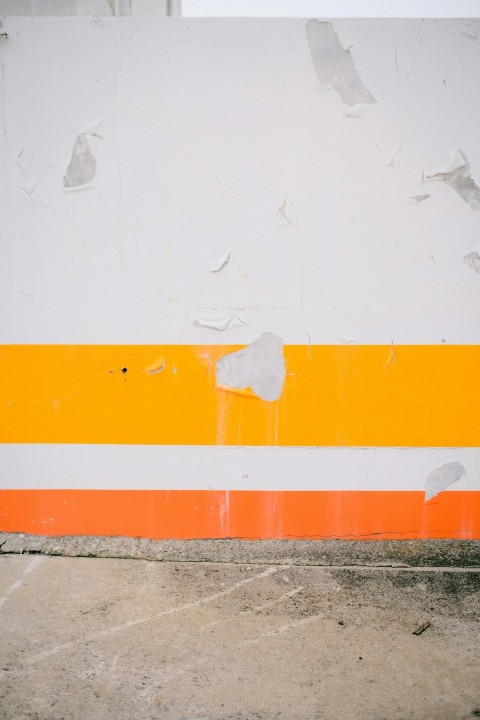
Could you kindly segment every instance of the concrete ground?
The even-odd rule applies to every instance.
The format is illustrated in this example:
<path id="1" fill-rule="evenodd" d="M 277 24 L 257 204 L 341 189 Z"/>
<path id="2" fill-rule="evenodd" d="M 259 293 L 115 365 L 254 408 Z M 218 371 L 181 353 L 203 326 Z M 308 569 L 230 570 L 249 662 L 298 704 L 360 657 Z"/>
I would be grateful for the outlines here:
<path id="1" fill-rule="evenodd" d="M 0 556 L 0 717 L 15 720 L 106 719 L 225 720 L 229 719 L 330 720 L 459 720 L 480 716 L 480 571 L 479 567 L 397 567 L 296 564 L 295 558 L 277 565 L 222 562 L 187 562 L 4 554 Z M 420 636 L 411 633 L 425 621 L 431 624 Z"/>

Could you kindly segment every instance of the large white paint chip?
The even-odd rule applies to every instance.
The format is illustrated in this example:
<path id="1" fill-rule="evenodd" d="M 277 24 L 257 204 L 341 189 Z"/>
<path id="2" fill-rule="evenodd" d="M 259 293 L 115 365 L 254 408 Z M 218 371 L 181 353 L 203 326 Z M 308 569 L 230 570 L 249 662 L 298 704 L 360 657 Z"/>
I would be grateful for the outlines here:
<path id="1" fill-rule="evenodd" d="M 242 350 L 225 355 L 216 362 L 216 380 L 217 386 L 241 390 L 249 389 L 260 398 L 267 401 L 275 401 L 279 399 L 283 389 L 286 371 L 283 353 L 283 340 L 279 337 L 272 333 L 265 332 L 259 338 Z"/>
<path id="2" fill-rule="evenodd" d="M 480 273 L 480 245 L 478 245 L 469 253 L 464 256 L 463 259 L 464 263 L 473 270 L 478 273 Z"/>
<path id="3" fill-rule="evenodd" d="M 439 493 L 447 489 L 452 484 L 462 479 L 466 473 L 465 468 L 459 461 L 455 461 L 446 463 L 430 472 L 425 482 L 425 501 L 427 501 Z"/>
<path id="4" fill-rule="evenodd" d="M 455 151 L 451 151 L 448 165 L 442 169 L 425 172 L 424 177 L 426 181 L 437 181 L 444 182 L 455 190 L 472 209 L 478 211 L 480 210 L 480 188 L 470 174 L 470 165 L 468 159 L 461 149 Z"/>
<path id="5" fill-rule="evenodd" d="M 79 134 L 73 148 L 71 158 L 64 180 L 64 187 L 69 188 L 75 188 L 84 186 L 92 180 L 96 173 L 96 162 L 94 157 L 90 150 L 87 140 L 86 134 Z"/>
<path id="6" fill-rule="evenodd" d="M 344 104 L 350 107 L 361 103 L 372 104 L 377 101 L 364 85 L 355 67 L 350 51 L 343 48 L 331 22 L 319 21 L 311 18 L 306 25 L 306 35 L 315 71 L 321 87 L 330 84 L 339 95 Z"/>

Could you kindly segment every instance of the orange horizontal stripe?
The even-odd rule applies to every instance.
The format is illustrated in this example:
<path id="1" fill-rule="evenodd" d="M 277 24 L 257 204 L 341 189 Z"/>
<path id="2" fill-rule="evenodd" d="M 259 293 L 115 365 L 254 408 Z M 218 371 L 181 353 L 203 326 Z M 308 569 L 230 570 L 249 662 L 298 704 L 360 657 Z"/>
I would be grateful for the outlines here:
<path id="1" fill-rule="evenodd" d="M 480 346 L 398 346 L 393 353 L 391 346 L 285 346 L 287 375 L 281 399 L 273 403 L 215 387 L 215 362 L 224 354 L 237 350 L 238 346 L 193 346 L 187 345 L 147 346 L 36 345 L 30 346 L 0 346 L 0 441 L 19 443 L 77 443 L 359 446 L 480 446 L 480 385 L 477 381 L 480 364 Z M 160 358 L 166 362 L 163 370 L 154 373 L 144 370 Z"/>
<path id="2" fill-rule="evenodd" d="M 425 504 L 423 492 L 409 491 L 182 491 L 30 490 L 2 490 L 0 494 L 0 531 L 47 535 L 81 535 L 147 537 L 154 539 L 232 538 L 365 538 L 380 539 L 447 538 L 480 539 L 480 491 L 452 491 L 440 494 Z"/>

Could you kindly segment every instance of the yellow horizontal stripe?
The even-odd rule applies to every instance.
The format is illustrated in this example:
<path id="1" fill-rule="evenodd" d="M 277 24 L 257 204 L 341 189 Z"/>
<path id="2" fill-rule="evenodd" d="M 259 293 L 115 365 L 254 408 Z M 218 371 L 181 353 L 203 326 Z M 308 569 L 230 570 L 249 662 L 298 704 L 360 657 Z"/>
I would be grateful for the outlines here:
<path id="1" fill-rule="evenodd" d="M 238 346 L 202 346 L 180 345 L 157 346 L 23 345 L 0 347 L 0 438 L 1 442 L 50 443 L 88 443 L 361 446 L 480 446 L 480 346 L 397 346 L 394 351 L 388 346 L 285 346 L 287 373 L 282 398 L 273 403 L 215 387 L 215 362 L 222 355 L 237 350 Z"/>

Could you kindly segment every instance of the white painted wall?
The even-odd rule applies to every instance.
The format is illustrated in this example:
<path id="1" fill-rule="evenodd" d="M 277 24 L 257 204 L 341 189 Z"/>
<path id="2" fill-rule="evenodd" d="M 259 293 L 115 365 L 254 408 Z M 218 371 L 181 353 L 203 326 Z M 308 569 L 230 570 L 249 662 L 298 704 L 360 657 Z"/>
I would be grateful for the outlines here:
<path id="1" fill-rule="evenodd" d="M 422 173 L 447 165 L 450 151 L 462 148 L 470 162 L 472 174 L 480 183 L 479 20 L 335 20 L 334 27 L 376 103 L 349 110 L 331 86 L 319 86 L 305 36 L 305 20 L 167 20 L 132 18 L 6 18 L 1 30 L 9 35 L 0 45 L 3 78 L 1 101 L 0 343 L 247 343 L 267 329 L 290 343 L 478 343 L 480 335 L 480 275 L 462 260 L 479 242 L 480 214 L 444 183 L 422 184 Z M 431 468 L 459 458 L 469 473 L 454 489 L 478 488 L 478 450 L 365 450 L 343 449 L 243 450 L 239 469 L 236 449 L 188 448 L 162 448 L 3 446 L 2 455 L 10 487 L 80 486 L 82 481 L 97 487 L 122 486 L 135 476 L 127 468 L 143 467 L 138 487 L 245 487 L 245 474 L 258 478 L 254 487 L 291 487 L 290 466 L 298 467 L 294 485 L 344 489 L 419 489 Z M 98 169 L 91 183 L 78 190 L 62 186 L 76 138 L 85 132 Z M 238 315 L 246 323 L 221 333 L 196 326 L 195 320 Z M 219 273 L 210 273 L 208 264 L 229 249 L 230 263 Z M 432 196 L 416 205 L 410 198 L 426 192 Z M 265 475 L 265 466 L 280 468 L 276 477 Z"/>
<path id="2" fill-rule="evenodd" d="M 305 20 L 203 20 L 10 18 L 4 23 L 10 39 L 3 42 L 5 157 L 1 203 L 3 238 L 1 249 L 3 314 L 0 341 L 28 343 L 160 343 L 247 342 L 268 328 L 289 343 L 324 343 L 477 343 L 480 333 L 480 278 L 462 259 L 478 244 L 480 216 L 444 183 L 422 184 L 422 172 L 445 166 L 451 151 L 461 147 L 470 161 L 473 176 L 480 179 L 478 76 L 480 69 L 479 21 L 337 21 L 335 27 L 344 46 L 349 48 L 363 83 L 379 101 L 349 112 L 333 88 L 319 86 L 305 38 Z M 88 141 L 98 167 L 93 182 L 80 191 L 63 188 L 63 178 L 78 134 L 95 133 Z M 221 334 L 193 326 L 195 319 L 237 314 L 246 324 Z M 208 272 L 210 261 L 230 249 L 231 261 L 220 274 Z M 408 198 L 428 192 L 432 197 L 416 205 Z M 278 212 L 286 200 L 286 219 Z"/>

